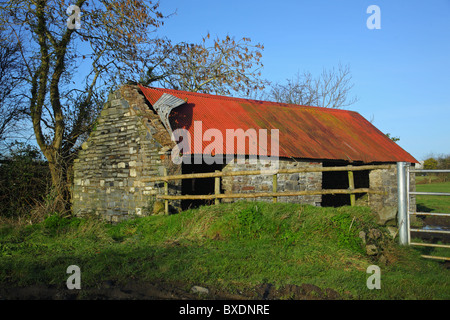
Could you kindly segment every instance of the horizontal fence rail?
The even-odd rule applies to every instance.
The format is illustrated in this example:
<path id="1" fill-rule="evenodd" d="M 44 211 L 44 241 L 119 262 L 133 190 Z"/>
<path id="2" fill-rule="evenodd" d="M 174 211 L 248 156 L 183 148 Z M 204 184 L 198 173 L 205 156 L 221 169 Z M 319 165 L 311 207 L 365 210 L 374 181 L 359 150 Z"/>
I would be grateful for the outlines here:
<path id="1" fill-rule="evenodd" d="M 450 258 L 448 257 L 434 256 L 426 255 L 422 255 L 423 258 L 425 258 L 437 260 L 443 260 L 450 261 Z"/>
<path id="2" fill-rule="evenodd" d="M 283 197 L 309 195 L 348 194 L 350 197 L 350 203 L 353 207 L 356 202 L 356 194 L 360 193 L 375 194 L 387 194 L 383 191 L 372 190 L 368 188 L 354 188 L 354 180 L 353 171 L 359 171 L 381 169 L 393 169 L 396 165 L 370 165 L 354 166 L 351 165 L 347 166 L 326 167 L 316 168 L 299 168 L 287 169 L 265 170 L 257 170 L 235 171 L 225 172 L 217 170 L 215 172 L 168 175 L 165 168 L 164 175 L 140 180 L 143 182 L 164 182 L 164 194 L 155 195 L 157 199 L 165 200 L 165 213 L 168 214 L 168 200 L 214 200 L 214 204 L 219 204 L 220 199 L 241 198 L 261 198 L 272 197 L 274 204 L 279 197 Z M 301 173 L 314 172 L 332 172 L 335 171 L 347 171 L 348 175 L 349 189 L 329 189 L 286 192 L 277 192 L 277 174 Z M 220 178 L 224 177 L 239 176 L 245 176 L 248 175 L 265 175 L 273 177 L 273 188 L 272 192 L 245 193 L 226 193 L 222 194 L 220 191 Z M 168 195 L 168 181 L 174 180 L 193 179 L 199 178 L 215 178 L 215 183 L 214 194 L 198 195 Z"/>
<path id="3" fill-rule="evenodd" d="M 185 174 L 166 176 L 160 176 L 141 180 L 144 182 L 152 182 L 187 179 L 200 178 L 224 177 L 231 176 L 259 175 L 287 174 L 292 173 L 317 172 L 347 171 L 360 171 L 378 169 L 391 169 L 395 167 L 394 165 L 367 165 L 365 166 L 351 166 L 333 167 L 311 168 L 280 169 L 276 170 L 268 170 L 236 171 L 224 172 L 220 171 L 216 172 L 201 173 Z"/>
<path id="4" fill-rule="evenodd" d="M 412 232 L 416 232 L 433 233 L 450 234 L 450 231 L 444 230 L 425 229 L 419 229 L 411 228 L 410 231 Z"/>
<path id="5" fill-rule="evenodd" d="M 448 169 L 412 169 L 408 171 L 411 173 L 450 173 L 450 170 Z"/>
<path id="6" fill-rule="evenodd" d="M 450 173 L 450 170 L 446 169 L 408 169 L 406 174 L 407 182 L 407 190 L 408 212 L 408 216 L 429 216 L 446 217 L 450 217 L 450 213 L 419 212 L 410 212 L 409 204 L 409 200 L 411 195 L 438 196 L 450 196 L 450 192 L 424 192 L 410 191 L 409 184 L 410 174 L 421 173 Z M 450 245 L 444 244 L 423 243 L 415 242 L 410 241 L 411 236 L 411 232 L 425 233 L 438 234 L 450 234 L 450 230 L 428 229 L 421 229 L 411 228 L 409 224 L 409 218 L 408 220 L 408 244 L 415 246 L 429 247 L 442 248 L 450 248 Z M 445 260 L 450 261 L 450 257 L 435 256 L 429 255 L 422 255 L 423 258 L 439 260 Z"/>
<path id="7" fill-rule="evenodd" d="M 160 199 L 171 200 L 210 200 L 218 198 L 220 199 L 229 198 L 247 198 L 270 197 L 297 196 L 302 195 L 312 195 L 335 194 L 349 194 L 362 193 L 385 194 L 381 191 L 372 191 L 367 188 L 352 189 L 354 190 L 346 189 L 331 189 L 319 191 L 306 191 L 284 192 L 276 192 L 254 193 L 224 194 L 195 195 L 156 195 L 156 198 Z"/>
<path id="8" fill-rule="evenodd" d="M 412 242 L 411 245 L 420 246 L 431 247 L 446 248 L 450 248 L 450 245 L 439 244 L 425 243 L 418 243 Z M 450 259 L 449 257 L 448 259 Z"/>
<path id="9" fill-rule="evenodd" d="M 442 196 L 450 196 L 450 193 L 434 192 L 409 192 L 410 195 L 425 195 Z"/>
<path id="10" fill-rule="evenodd" d="M 410 214 L 410 215 L 425 216 L 446 216 L 450 217 L 450 213 L 441 213 L 425 212 L 413 212 L 411 213 Z"/>

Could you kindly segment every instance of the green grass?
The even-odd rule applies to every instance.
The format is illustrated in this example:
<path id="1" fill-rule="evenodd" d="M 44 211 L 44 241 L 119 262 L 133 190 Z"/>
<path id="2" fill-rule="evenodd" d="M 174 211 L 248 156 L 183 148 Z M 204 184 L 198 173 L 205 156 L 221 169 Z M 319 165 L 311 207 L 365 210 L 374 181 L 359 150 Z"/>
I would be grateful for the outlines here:
<path id="1" fill-rule="evenodd" d="M 440 196 L 418 195 L 416 199 L 417 203 L 418 211 L 425 212 L 431 212 L 450 213 L 450 196 Z M 416 190 L 422 192 L 445 192 L 450 193 L 450 182 L 439 182 L 441 183 L 421 184 L 416 184 Z"/>
<path id="2" fill-rule="evenodd" d="M 366 255 L 358 234 L 376 227 L 369 209 L 364 207 L 323 208 L 293 204 L 277 204 L 253 202 L 239 202 L 189 210 L 176 215 L 143 217 L 112 225 L 94 219 L 64 218 L 54 215 L 39 224 L 22 227 L 3 225 L 0 229 L 0 285 L 11 285 L 52 284 L 63 287 L 67 278 L 66 269 L 70 264 L 78 265 L 82 271 L 82 288 L 94 288 L 103 281 L 110 280 L 125 284 L 129 279 L 150 280 L 161 279 L 195 285 L 209 285 L 228 290 L 240 290 L 263 283 L 271 283 L 278 287 L 287 284 L 313 284 L 323 288 L 331 288 L 341 293 L 343 297 L 357 299 L 449 299 L 450 270 L 446 269 L 438 262 L 421 259 L 417 251 L 406 247 L 400 247 L 394 242 L 386 239 L 383 243 L 384 255 L 390 262 L 386 265 Z M 381 268 L 381 290 L 369 290 L 366 285 L 367 277 L 366 268 L 374 263 Z"/>

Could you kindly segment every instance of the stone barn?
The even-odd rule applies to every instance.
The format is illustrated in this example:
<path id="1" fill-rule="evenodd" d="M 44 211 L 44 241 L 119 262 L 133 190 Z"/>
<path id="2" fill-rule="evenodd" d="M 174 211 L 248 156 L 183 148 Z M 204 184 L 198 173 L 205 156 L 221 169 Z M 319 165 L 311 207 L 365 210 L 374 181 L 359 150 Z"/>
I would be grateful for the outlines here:
<path id="1" fill-rule="evenodd" d="M 110 95 L 88 139 L 82 146 L 74 163 L 73 210 L 75 214 L 95 213 L 110 221 L 119 221 L 128 217 L 157 213 L 160 202 L 155 197 L 164 193 L 164 184 L 160 181 L 147 181 L 151 178 L 164 175 L 213 172 L 219 170 L 223 172 L 272 169 L 300 168 L 320 168 L 334 166 L 358 166 L 372 164 L 394 164 L 399 161 L 414 164 L 418 161 L 356 112 L 344 110 L 286 104 L 131 85 L 126 85 Z M 396 167 L 389 169 L 354 171 L 354 188 L 371 188 L 384 194 L 356 194 L 356 204 L 371 206 L 379 215 L 380 222 L 395 218 L 397 203 Z M 293 191 L 349 188 L 347 172 L 324 172 L 278 174 L 277 191 Z M 272 191 L 272 175 L 223 176 L 220 181 L 220 192 L 224 194 L 265 192 Z M 171 180 L 168 184 L 169 195 L 214 194 L 214 178 Z M 302 195 L 278 198 L 278 202 L 292 202 L 323 206 L 338 206 L 350 204 L 350 195 Z M 199 200 L 170 200 L 170 211 L 175 212 L 207 203 Z M 272 201 L 272 198 L 255 198 L 259 201 Z M 234 198 L 221 201 L 234 201 L 239 200 Z M 412 191 L 416 184 L 411 180 Z M 410 203 L 413 208 L 415 203 L 413 198 Z"/>

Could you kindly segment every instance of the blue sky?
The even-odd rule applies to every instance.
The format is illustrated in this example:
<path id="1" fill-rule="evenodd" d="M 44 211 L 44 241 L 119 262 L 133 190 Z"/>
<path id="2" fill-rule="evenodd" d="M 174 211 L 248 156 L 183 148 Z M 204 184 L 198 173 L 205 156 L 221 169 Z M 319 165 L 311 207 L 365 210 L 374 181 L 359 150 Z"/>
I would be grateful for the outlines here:
<path id="1" fill-rule="evenodd" d="M 359 102 L 347 108 L 358 112 L 369 120 L 382 131 L 401 138 L 398 144 L 420 161 L 430 154 L 450 154 L 450 0 L 417 1 L 311 0 L 295 1 L 233 0 L 221 1 L 189 0 L 163 0 L 160 5 L 164 13 L 176 12 L 157 33 L 167 36 L 175 42 L 199 42 L 208 32 L 213 36 L 223 37 L 228 34 L 237 38 L 248 37 L 264 45 L 263 58 L 263 77 L 274 82 L 284 82 L 287 78 L 291 78 L 299 71 L 309 71 L 316 76 L 325 68 L 335 67 L 340 63 L 350 65 L 354 84 L 353 94 L 359 98 Z M 371 15 L 365 11 L 371 5 L 377 5 L 381 12 L 381 29 L 369 30 L 365 23 Z"/>

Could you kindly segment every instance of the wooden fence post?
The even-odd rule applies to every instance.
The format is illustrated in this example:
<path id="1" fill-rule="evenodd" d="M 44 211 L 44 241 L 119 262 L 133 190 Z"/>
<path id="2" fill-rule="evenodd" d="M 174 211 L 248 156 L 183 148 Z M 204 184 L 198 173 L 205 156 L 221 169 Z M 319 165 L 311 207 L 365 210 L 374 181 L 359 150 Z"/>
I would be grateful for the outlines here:
<path id="1" fill-rule="evenodd" d="M 166 179 L 164 182 L 164 193 L 167 197 L 168 193 L 168 182 Z M 165 199 L 165 214 L 169 214 L 169 204 L 167 199 Z M 164 168 L 164 175 L 166 178 L 167 174 L 167 168 Z"/>
<path id="2" fill-rule="evenodd" d="M 273 174 L 273 192 L 276 193 L 277 191 L 277 174 L 275 174 L 277 173 Z M 275 195 L 273 198 L 273 203 L 277 203 L 277 198 Z"/>
<path id="3" fill-rule="evenodd" d="M 215 195 L 219 195 L 220 193 L 220 177 L 215 177 Z M 215 205 L 218 205 L 220 202 L 219 198 L 216 197 L 215 200 Z M 219 170 L 215 170 L 216 173 L 220 172 Z"/>
<path id="4" fill-rule="evenodd" d="M 353 171 L 348 171 L 349 188 L 350 190 L 354 190 L 355 189 L 354 184 L 354 178 Z M 353 192 L 351 195 L 350 193 L 350 202 L 351 206 L 355 206 L 356 202 L 356 196 Z"/>

